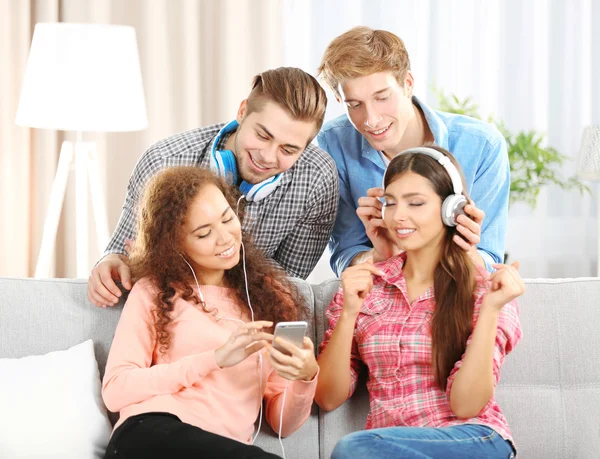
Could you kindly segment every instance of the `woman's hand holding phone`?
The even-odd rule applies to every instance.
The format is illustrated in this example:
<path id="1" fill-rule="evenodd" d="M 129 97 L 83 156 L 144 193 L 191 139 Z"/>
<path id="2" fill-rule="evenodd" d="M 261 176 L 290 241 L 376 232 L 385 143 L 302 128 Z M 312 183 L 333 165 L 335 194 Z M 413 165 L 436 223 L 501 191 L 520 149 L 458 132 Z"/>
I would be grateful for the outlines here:
<path id="1" fill-rule="evenodd" d="M 267 345 L 269 362 L 278 375 L 289 380 L 298 380 L 309 381 L 313 379 L 317 373 L 318 369 L 318 365 L 316 361 L 313 343 L 309 337 L 304 337 L 301 348 L 290 342 L 281 338 L 276 338 L 273 344 L 277 343 L 278 347 L 282 348 L 290 354 L 288 355 L 280 351 L 272 345 Z"/>
<path id="2" fill-rule="evenodd" d="M 278 375 L 289 380 L 300 380 L 309 381 L 313 379 L 318 370 L 318 365 L 315 357 L 314 346 L 310 338 L 305 336 L 307 327 L 307 322 L 283 322 L 276 325 L 273 345 L 267 345 L 269 362 Z"/>

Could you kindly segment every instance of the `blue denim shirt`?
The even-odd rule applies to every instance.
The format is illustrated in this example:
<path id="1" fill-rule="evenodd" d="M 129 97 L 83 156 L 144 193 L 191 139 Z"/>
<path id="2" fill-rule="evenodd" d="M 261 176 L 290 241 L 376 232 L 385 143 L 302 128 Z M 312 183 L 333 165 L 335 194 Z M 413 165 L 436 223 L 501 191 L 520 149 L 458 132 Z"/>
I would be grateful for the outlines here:
<path id="1" fill-rule="evenodd" d="M 505 140 L 495 126 L 469 117 L 434 110 L 413 96 L 413 102 L 421 108 L 437 145 L 443 147 L 454 155 L 461 166 L 464 174 L 468 193 L 478 208 L 482 209 L 485 213 L 478 250 L 490 272 L 492 263 L 501 263 L 504 257 L 510 184 L 510 170 Z M 338 169 L 340 189 L 340 198 L 336 220 L 329 244 L 332 270 L 339 276 L 356 254 L 370 249 L 372 245 L 366 234 L 364 226 L 356 214 L 359 198 L 367 195 L 368 188 L 381 187 L 386 166 L 380 155 L 352 125 L 345 114 L 325 124 L 318 136 L 318 144 L 333 157 Z"/>

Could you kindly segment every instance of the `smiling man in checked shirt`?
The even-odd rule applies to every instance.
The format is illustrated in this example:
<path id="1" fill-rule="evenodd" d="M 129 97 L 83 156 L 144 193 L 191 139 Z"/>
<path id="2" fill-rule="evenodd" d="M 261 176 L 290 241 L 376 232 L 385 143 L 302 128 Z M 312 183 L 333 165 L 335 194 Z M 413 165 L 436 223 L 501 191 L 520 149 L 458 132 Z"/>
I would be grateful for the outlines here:
<path id="1" fill-rule="evenodd" d="M 255 77 L 249 97 L 241 102 L 235 121 L 196 129 L 169 137 L 156 143 L 139 160 L 129 181 L 126 198 L 120 219 L 103 257 L 91 273 L 88 284 L 88 298 L 96 306 L 111 306 L 116 304 L 121 294 L 114 281 L 119 279 L 127 290 L 132 284 L 125 245 L 126 239 L 135 239 L 136 209 L 146 182 L 163 168 L 173 166 L 214 167 L 214 151 L 232 151 L 238 178 L 237 184 L 244 194 L 244 184 L 250 186 L 277 180 L 277 186 L 264 198 L 247 201 L 243 229 L 252 235 L 255 245 L 291 276 L 307 278 L 325 249 L 334 223 L 339 197 L 338 176 L 334 160 L 321 149 L 311 143 L 322 125 L 326 107 L 326 94 L 314 77 L 297 68 L 279 68 L 261 73 Z"/>

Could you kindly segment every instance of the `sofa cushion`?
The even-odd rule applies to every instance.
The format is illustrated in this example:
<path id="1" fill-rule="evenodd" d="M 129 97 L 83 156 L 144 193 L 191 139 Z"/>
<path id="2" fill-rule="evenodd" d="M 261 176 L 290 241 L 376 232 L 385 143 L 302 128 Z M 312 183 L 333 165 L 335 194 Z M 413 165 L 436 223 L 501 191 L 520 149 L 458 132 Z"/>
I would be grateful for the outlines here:
<path id="1" fill-rule="evenodd" d="M 521 457 L 530 458 L 597 458 L 600 450 L 600 332 L 600 279 L 550 279 L 526 280 L 527 291 L 519 301 L 523 338 L 515 350 L 506 360 L 496 397 L 509 422 Z"/>
<path id="2" fill-rule="evenodd" d="M 2 412 L 0 419 L 0 457 L 17 459 L 36 457 L 68 459 L 101 459 L 104 455 L 112 429 L 101 397 L 99 374 L 92 341 L 88 340 L 67 350 L 50 352 L 44 355 L 36 355 L 15 359 L 0 358 L 0 405 Z"/>

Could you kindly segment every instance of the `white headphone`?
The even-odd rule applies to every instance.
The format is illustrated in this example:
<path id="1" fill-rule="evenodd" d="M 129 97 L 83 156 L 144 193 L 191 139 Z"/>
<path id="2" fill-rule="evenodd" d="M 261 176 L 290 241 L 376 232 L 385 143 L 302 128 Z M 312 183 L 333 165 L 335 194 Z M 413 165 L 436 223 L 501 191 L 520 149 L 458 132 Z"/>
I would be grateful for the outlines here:
<path id="1" fill-rule="evenodd" d="M 434 159 L 443 166 L 449 175 L 452 182 L 454 194 L 447 196 L 442 204 L 442 221 L 446 226 L 453 227 L 458 224 L 457 217 L 465 214 L 464 207 L 468 202 L 466 197 L 462 194 L 463 190 L 461 177 L 458 170 L 447 156 L 435 149 L 428 147 L 416 147 L 405 150 L 396 156 L 412 153 L 417 153 L 426 155 Z M 385 202 L 382 208 L 382 219 L 384 219 L 385 213 Z M 384 184 L 389 168 L 389 164 L 384 175 Z"/>

